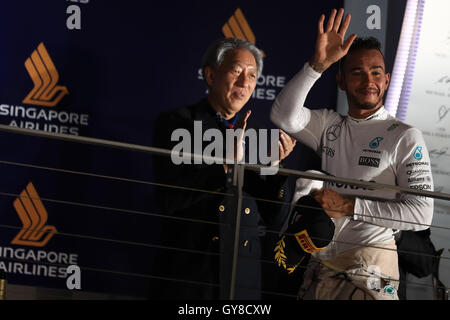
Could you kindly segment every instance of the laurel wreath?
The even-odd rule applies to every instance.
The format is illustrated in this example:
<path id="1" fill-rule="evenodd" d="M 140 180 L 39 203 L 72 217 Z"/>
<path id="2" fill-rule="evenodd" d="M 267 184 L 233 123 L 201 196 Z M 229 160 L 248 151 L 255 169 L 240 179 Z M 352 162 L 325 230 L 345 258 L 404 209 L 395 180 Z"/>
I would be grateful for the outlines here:
<path id="1" fill-rule="evenodd" d="M 285 247 L 285 236 L 283 236 L 277 243 L 274 249 L 275 254 L 274 258 L 279 267 L 282 267 L 289 272 L 287 273 L 289 274 L 293 273 L 303 260 L 305 256 L 303 256 L 297 264 L 293 265 L 287 265 L 286 262 L 287 257 L 286 257 L 284 249 Z"/>

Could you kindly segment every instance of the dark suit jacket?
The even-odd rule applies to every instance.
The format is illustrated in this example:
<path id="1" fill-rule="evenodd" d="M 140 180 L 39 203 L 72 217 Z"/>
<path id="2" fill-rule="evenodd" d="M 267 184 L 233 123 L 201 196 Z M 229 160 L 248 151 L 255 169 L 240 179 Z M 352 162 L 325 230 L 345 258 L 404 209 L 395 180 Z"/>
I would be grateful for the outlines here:
<path id="1" fill-rule="evenodd" d="M 165 299 L 228 299 L 231 280 L 231 271 L 235 234 L 237 191 L 232 182 L 233 172 L 225 174 L 222 164 L 186 164 L 174 165 L 169 157 L 156 157 L 154 167 L 159 182 L 164 184 L 211 191 L 216 193 L 211 193 L 175 188 L 159 187 L 157 195 L 163 213 L 176 218 L 185 218 L 193 220 L 163 219 L 162 246 L 177 248 L 161 250 L 156 269 L 161 277 L 168 279 L 161 282 L 161 287 L 158 291 L 158 297 Z M 260 201 L 255 198 L 283 201 L 290 199 L 289 191 L 285 191 L 286 177 L 280 175 L 270 176 L 261 176 L 258 172 L 245 170 L 244 182 L 239 239 L 239 256 L 237 265 L 235 299 L 259 299 L 261 295 L 261 226 L 267 226 L 273 230 L 279 230 L 287 216 L 289 206 Z M 194 120 L 201 121 L 203 131 L 214 128 L 225 132 L 213 109 L 205 99 L 194 105 L 185 107 L 161 114 L 156 123 L 155 146 L 171 150 L 179 141 L 171 142 L 171 134 L 175 129 L 184 128 L 194 136 Z M 203 148 L 210 143 L 205 141 Z"/>

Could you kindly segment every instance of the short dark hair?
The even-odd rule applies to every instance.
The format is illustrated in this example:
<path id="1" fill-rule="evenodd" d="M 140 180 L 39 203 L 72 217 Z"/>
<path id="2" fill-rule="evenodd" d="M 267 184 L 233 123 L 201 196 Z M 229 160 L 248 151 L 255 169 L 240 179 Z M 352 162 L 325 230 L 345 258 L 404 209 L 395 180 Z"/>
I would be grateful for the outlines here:
<path id="1" fill-rule="evenodd" d="M 378 50 L 383 57 L 384 60 L 384 56 L 381 50 L 381 44 L 377 38 L 371 36 L 371 37 L 360 38 L 356 38 L 349 49 L 348 53 L 339 61 L 339 71 L 340 73 L 343 68 L 344 64 L 346 58 L 350 53 L 355 51 L 364 49 L 369 50 Z"/>

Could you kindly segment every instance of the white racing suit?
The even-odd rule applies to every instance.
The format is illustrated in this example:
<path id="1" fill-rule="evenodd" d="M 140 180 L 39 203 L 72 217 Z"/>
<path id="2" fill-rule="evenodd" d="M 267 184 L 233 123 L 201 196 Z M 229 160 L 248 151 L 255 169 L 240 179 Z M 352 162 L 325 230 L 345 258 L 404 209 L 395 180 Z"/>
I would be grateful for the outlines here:
<path id="1" fill-rule="evenodd" d="M 321 158 L 321 167 L 323 171 L 332 176 L 405 187 L 422 190 L 433 191 L 433 184 L 429 155 L 422 135 L 419 130 L 401 122 L 393 117 L 382 107 L 374 114 L 365 119 L 355 119 L 349 116 L 342 116 L 336 112 L 328 109 L 311 110 L 303 106 L 308 92 L 320 75 L 306 63 L 302 70 L 289 82 L 275 100 L 271 113 L 271 120 L 279 127 L 304 144 L 316 151 Z M 336 228 L 333 240 L 325 249 L 314 254 L 305 274 L 304 288 L 307 282 L 306 276 L 314 269 L 313 264 L 320 260 L 321 271 L 314 286 L 317 292 L 311 297 L 316 298 L 335 299 L 346 298 L 345 294 L 326 292 L 332 290 L 342 292 L 351 290 L 342 285 L 346 280 L 330 277 L 329 272 L 335 275 L 343 272 L 356 283 L 363 282 L 367 293 L 379 292 L 372 297 L 381 300 L 384 288 L 379 291 L 370 289 L 375 285 L 369 281 L 357 281 L 354 273 L 369 274 L 371 281 L 379 276 L 386 279 L 388 298 L 396 297 L 396 282 L 399 278 L 397 256 L 393 230 L 424 230 L 431 224 L 433 212 L 433 199 L 413 195 L 397 193 L 391 190 L 371 189 L 336 183 L 325 182 L 324 187 L 332 189 L 341 194 L 355 197 L 355 208 L 353 216 L 333 219 Z M 363 294 L 354 291 L 352 298 L 364 298 Z"/>

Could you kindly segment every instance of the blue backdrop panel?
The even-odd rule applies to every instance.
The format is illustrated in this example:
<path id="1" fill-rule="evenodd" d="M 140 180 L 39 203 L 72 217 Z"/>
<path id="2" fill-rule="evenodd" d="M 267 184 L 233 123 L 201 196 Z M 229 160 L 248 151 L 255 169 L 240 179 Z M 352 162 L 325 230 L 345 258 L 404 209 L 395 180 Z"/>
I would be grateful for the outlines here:
<path id="1" fill-rule="evenodd" d="M 194 103 L 205 96 L 206 88 L 199 72 L 202 56 L 209 43 L 224 36 L 222 28 L 239 8 L 255 38 L 256 43 L 265 53 L 263 76 L 259 80 L 255 95 L 246 106 L 253 111 L 251 118 L 263 126 L 270 127 L 269 112 L 275 96 L 312 55 L 315 41 L 317 20 L 320 14 L 342 6 L 342 1 L 335 0 L 310 2 L 278 1 L 160 1 L 45 1 L 3 0 L 0 4 L 0 38 L 2 42 L 0 53 L 0 123 L 4 124 L 151 146 L 153 139 L 153 124 L 159 112 Z M 64 257 L 71 257 L 82 269 L 82 290 L 107 292 L 139 296 L 151 296 L 152 257 L 159 240 L 159 218 L 151 214 L 161 214 L 153 198 L 153 187 L 141 181 L 153 181 L 151 155 L 147 154 L 0 132 L 1 153 L 0 160 L 0 248 L 0 270 L 6 271 L 10 283 L 66 288 L 63 267 Z M 49 215 L 45 225 L 54 226 L 58 232 L 42 246 L 35 245 L 45 237 L 28 238 L 28 244 L 18 244 L 13 241 L 22 229 L 23 223 L 14 202 L 31 181 Z M 335 106 L 336 97 L 334 71 L 325 74 L 313 89 L 306 104 L 312 107 Z M 305 170 L 317 166 L 317 156 L 299 144 L 287 163 L 289 167 Z M 50 88 L 65 88 L 68 92 L 53 107 L 23 101 L 33 90 L 42 92 L 36 99 L 45 103 L 44 91 L 51 97 Z M 46 74 L 58 82 L 45 85 L 34 84 L 31 70 L 39 73 L 41 81 Z M 53 168 L 138 180 L 133 182 L 104 177 L 56 171 Z M 68 28 L 78 20 L 80 29 Z M 33 62 L 34 69 L 24 66 L 28 60 Z M 42 213 L 38 210 L 39 219 L 44 219 Z"/>

